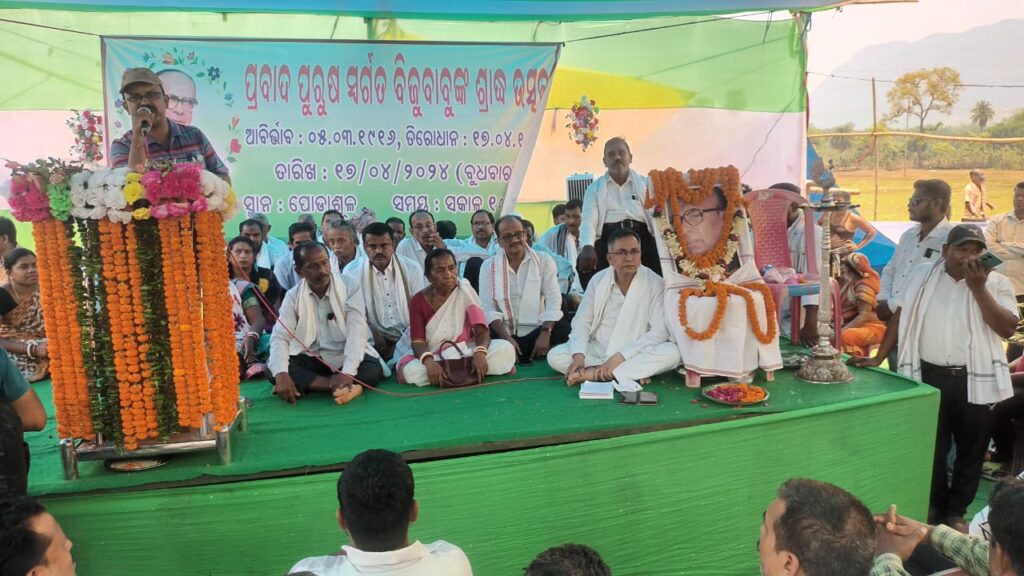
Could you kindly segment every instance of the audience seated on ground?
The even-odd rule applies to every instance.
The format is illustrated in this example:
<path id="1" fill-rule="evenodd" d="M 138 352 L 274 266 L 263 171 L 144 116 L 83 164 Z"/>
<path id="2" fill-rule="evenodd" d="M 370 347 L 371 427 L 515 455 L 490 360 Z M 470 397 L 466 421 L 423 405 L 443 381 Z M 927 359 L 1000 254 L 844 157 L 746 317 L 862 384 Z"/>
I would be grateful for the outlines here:
<path id="1" fill-rule="evenodd" d="M 568 311 L 574 311 L 578 306 L 583 294 L 583 289 L 581 285 L 573 261 L 563 257 L 544 244 L 536 241 L 536 235 L 534 225 L 528 220 L 522 220 L 527 239 L 527 245 L 532 247 L 535 252 L 548 254 L 555 262 L 560 292 L 563 296 L 563 304 Z"/>
<path id="2" fill-rule="evenodd" d="M 350 544 L 342 546 L 341 553 L 307 558 L 294 565 L 289 572 L 291 576 L 305 572 L 320 576 L 340 576 L 354 574 L 372 574 L 396 576 L 470 576 L 472 571 L 468 558 L 457 546 L 441 540 L 428 544 L 409 542 L 409 525 L 417 520 L 420 504 L 415 498 L 415 483 L 411 468 L 395 453 L 385 450 L 369 450 L 358 455 L 346 465 L 337 485 L 338 507 L 336 514 L 338 525 L 348 536 Z"/>
<path id="3" fill-rule="evenodd" d="M 27 484 L 30 455 L 23 436 L 24 431 L 39 431 L 45 429 L 47 417 L 40 399 L 6 352 L 0 350 L 0 497 L 22 495 L 27 494 Z"/>
<path id="4" fill-rule="evenodd" d="M 472 357 L 472 369 L 478 383 L 486 376 L 510 373 L 516 361 L 515 348 L 505 340 L 491 339 L 487 322 L 478 297 L 465 279 L 459 279 L 456 258 L 448 249 L 435 249 L 425 259 L 425 273 L 430 284 L 410 300 L 410 329 L 396 347 L 399 381 L 420 386 L 431 384 L 438 386 L 452 385 L 452 381 L 437 358 L 454 359 Z"/>
<path id="5" fill-rule="evenodd" d="M 453 221 L 447 220 L 443 220 L 436 223 L 438 235 L 444 240 L 452 240 L 456 239 L 457 233 L 457 227 Z"/>
<path id="6" fill-rule="evenodd" d="M 276 321 L 276 315 L 284 295 L 284 291 L 271 270 L 258 266 L 254 261 L 254 241 L 245 236 L 239 236 L 229 240 L 228 247 L 229 275 L 232 280 L 242 280 L 253 284 L 260 292 L 263 297 L 260 301 L 262 314 L 264 319 L 264 330 L 269 332 Z M 286 256 L 291 259 L 291 253 Z"/>
<path id="7" fill-rule="evenodd" d="M 872 569 L 875 544 L 875 524 L 869 510 L 854 496 L 834 485 L 807 479 L 791 479 L 782 484 L 775 499 L 765 511 L 758 541 L 761 571 L 763 576 L 866 576 Z"/>
<path id="8" fill-rule="evenodd" d="M 567 204 L 558 203 L 552 207 L 552 213 L 553 225 L 557 226 L 563 223 L 565 219 L 565 213 L 567 209 Z M 578 200 L 575 201 L 580 202 L 580 207 L 582 207 L 582 202 Z M 576 199 L 568 201 L 571 203 Z"/>
<path id="9" fill-rule="evenodd" d="M 0 287 L 0 347 L 9 353 L 28 382 L 36 382 L 49 376 L 49 353 L 40 298 L 39 279 L 35 254 L 26 248 L 18 247 L 4 255 L 3 264 L 8 279 Z"/>
<path id="10" fill-rule="evenodd" d="M 11 251 L 18 247 L 17 240 L 17 230 L 15 226 L 14 221 L 6 217 L 0 216 L 0 261 Z M 6 272 L 0 266 L 0 283 L 7 281 Z"/>
<path id="11" fill-rule="evenodd" d="M 16 496 L 0 499 L 0 574 L 7 576 L 76 576 L 76 567 L 71 552 L 73 543 L 64 533 L 59 523 L 36 499 L 26 496 Z"/>
<path id="12" fill-rule="evenodd" d="M 301 279 L 295 268 L 294 258 L 290 257 L 286 257 L 279 260 L 275 265 L 274 270 L 274 274 L 283 290 L 288 290 L 298 284 Z M 298 244 L 306 242 L 315 241 L 316 237 L 316 226 L 308 222 L 303 222 L 299 221 L 290 225 L 288 230 L 289 240 L 288 246 L 291 250 Z"/>
<path id="13" fill-rule="evenodd" d="M 388 375 L 386 367 L 368 341 L 368 332 L 361 295 L 348 289 L 340 274 L 332 269 L 326 247 L 319 243 L 305 242 L 294 247 L 293 254 L 296 270 L 301 276 L 299 283 L 287 292 L 281 307 L 280 316 L 271 338 L 269 364 L 278 397 L 290 403 L 310 392 L 330 392 L 339 404 L 349 401 L 362 392 L 360 382 L 375 385 Z"/>
<path id="14" fill-rule="evenodd" d="M 909 573 L 902 566 L 921 542 L 926 542 L 968 574 L 974 576 L 1024 576 L 1024 480 L 1012 478 L 1003 480 L 993 488 L 989 498 L 989 512 L 987 524 L 981 526 L 983 537 L 966 535 L 945 525 L 928 525 L 896 514 L 896 506 L 891 506 L 887 514 L 875 517 L 879 525 L 877 548 L 878 557 L 871 576 L 905 576 Z"/>
<path id="15" fill-rule="evenodd" d="M 343 276 L 349 287 L 357 287 L 363 299 L 367 321 L 374 347 L 385 361 L 392 365 L 398 360 L 394 356 L 396 344 L 408 329 L 410 323 L 409 304 L 413 296 L 426 287 L 427 283 L 421 265 L 395 253 L 394 230 L 386 224 L 377 222 L 367 225 L 362 232 L 365 254 L 345 269 Z"/>
<path id="16" fill-rule="evenodd" d="M 255 248 L 255 265 L 272 271 L 274 266 L 278 260 L 289 255 L 287 244 L 275 238 L 273 244 L 264 234 L 264 226 L 260 220 L 254 217 L 239 223 L 239 235 L 251 239 Z"/>
<path id="17" fill-rule="evenodd" d="M 525 569 L 524 576 L 611 576 L 612 572 L 596 550 L 588 546 L 577 544 L 566 544 L 550 548 L 538 555 Z"/>
<path id="18" fill-rule="evenodd" d="M 258 290 L 255 285 L 241 278 L 232 278 L 229 283 L 233 304 L 233 313 L 236 341 L 236 349 L 239 359 L 239 373 L 242 381 L 263 374 L 269 349 L 270 334 L 264 333 L 264 320 Z"/>
<path id="19" fill-rule="evenodd" d="M 480 299 L 493 336 L 510 342 L 515 347 L 520 363 L 531 363 L 534 358 L 543 358 L 553 345 L 563 344 L 568 338 L 571 326 L 563 320 L 561 293 L 559 289 L 555 262 L 549 255 L 529 249 L 522 220 L 517 216 L 505 216 L 498 221 L 497 230 L 500 248 L 498 253 L 485 261 L 480 271 Z"/>
<path id="20" fill-rule="evenodd" d="M 411 237 L 407 237 L 399 243 L 395 252 L 423 265 L 428 253 L 435 249 L 447 249 L 452 253 L 458 262 L 462 263 L 473 256 L 482 257 L 487 257 L 487 252 L 475 246 L 474 242 L 465 242 L 456 240 L 446 241 L 438 234 L 435 223 L 433 214 L 425 210 L 417 210 L 409 215 L 409 227 L 411 231 Z"/>
<path id="21" fill-rule="evenodd" d="M 575 272 L 575 266 L 579 253 L 580 226 L 582 221 L 582 202 L 578 199 L 572 199 L 563 206 L 562 218 L 560 223 L 556 217 L 556 225 L 549 229 L 537 239 L 536 243 L 543 246 L 566 262 L 567 270 L 563 273 L 561 262 L 559 265 L 559 278 L 563 293 L 570 301 L 571 308 L 578 306 L 583 290 L 579 283 L 579 279 Z"/>
<path id="22" fill-rule="evenodd" d="M 315 241 L 322 242 L 322 231 L 318 229 L 314 214 L 304 213 L 298 215 L 296 222 L 310 224 L 313 228 L 313 238 Z"/>
<path id="23" fill-rule="evenodd" d="M 388 217 L 385 222 L 392 230 L 394 233 L 394 240 L 396 247 L 406 236 L 405 223 L 401 218 L 395 217 Z"/>
<path id="24" fill-rule="evenodd" d="M 479 294 L 480 290 L 479 280 L 480 270 L 484 260 L 496 253 L 499 247 L 494 234 L 495 220 L 492 213 L 483 209 L 478 209 L 471 216 L 471 234 L 468 238 L 446 242 L 449 248 L 457 248 L 464 254 L 464 260 L 460 267 L 460 275 L 468 280 L 473 289 Z"/>
<path id="25" fill-rule="evenodd" d="M 609 268 L 600 271 L 593 276 L 572 322 L 571 334 L 567 343 L 553 348 L 548 354 L 548 364 L 555 370 L 566 375 L 568 384 L 576 384 L 586 380 L 646 383 L 653 376 L 676 368 L 680 362 L 679 353 L 666 328 L 663 302 L 664 282 L 658 275 L 641 264 L 641 249 L 639 236 L 629 228 L 620 228 L 610 233 L 607 239 Z"/>
<path id="26" fill-rule="evenodd" d="M 346 221 L 340 220 L 330 220 L 323 229 L 324 243 L 330 251 L 330 257 L 332 264 L 332 269 L 340 273 L 359 256 L 360 247 L 358 233 L 354 225 Z"/>
<path id="27" fill-rule="evenodd" d="M 877 295 L 880 288 L 879 274 L 873 270 L 867 257 L 857 251 L 847 255 L 842 262 L 842 276 L 840 280 L 840 296 L 842 319 L 841 345 L 844 353 L 860 356 L 869 356 L 872 348 L 880 344 L 887 325 L 878 319 L 876 312 Z"/>
<path id="28" fill-rule="evenodd" d="M 344 222 L 345 220 L 344 215 L 339 211 L 335 209 L 330 209 L 322 213 L 320 225 L 321 233 L 325 232 L 330 225 L 335 222 Z"/>

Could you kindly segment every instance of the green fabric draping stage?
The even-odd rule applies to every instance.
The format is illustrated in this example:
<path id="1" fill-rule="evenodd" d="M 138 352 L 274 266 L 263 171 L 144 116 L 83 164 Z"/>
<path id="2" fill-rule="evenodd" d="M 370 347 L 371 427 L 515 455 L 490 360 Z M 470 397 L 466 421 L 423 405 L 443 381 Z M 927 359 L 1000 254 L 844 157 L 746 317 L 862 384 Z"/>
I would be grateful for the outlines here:
<path id="1" fill-rule="evenodd" d="M 522 369 L 517 377 L 550 376 L 550 380 L 513 383 L 414 399 L 396 398 L 368 392 L 354 404 L 337 408 L 324 397 L 311 397 L 289 407 L 270 395 L 269 385 L 249 382 L 242 390 L 254 399 L 249 432 L 235 435 L 233 465 L 219 467 L 213 454 L 179 457 L 160 469 L 134 474 L 110 474 L 97 463 L 81 463 L 82 480 L 63 482 L 51 429 L 29 436 L 34 450 L 30 490 L 43 498 L 73 540 L 81 574 L 282 574 L 300 557 L 330 553 L 345 541 L 334 523 L 336 470 L 330 472 L 367 447 L 384 447 L 404 453 L 413 463 L 421 512 L 411 536 L 426 541 L 445 539 L 464 547 L 478 575 L 517 574 L 541 549 L 571 540 L 596 546 L 617 574 L 756 574 L 756 543 L 761 515 L 781 481 L 798 475 L 842 484 L 878 510 L 893 502 L 910 516 L 925 514 L 938 394 L 934 389 L 879 370 L 858 370 L 855 383 L 823 387 L 799 382 L 786 370 L 767 386 L 772 395 L 767 406 L 739 409 L 691 402 L 699 393 L 681 386 L 681 377 L 665 378 L 651 386 L 661 397 L 657 407 L 622 406 L 611 401 L 581 401 L 544 366 Z M 269 478 L 260 475 L 290 471 L 293 476 Z M 388 390 L 409 391 L 389 382 Z"/>

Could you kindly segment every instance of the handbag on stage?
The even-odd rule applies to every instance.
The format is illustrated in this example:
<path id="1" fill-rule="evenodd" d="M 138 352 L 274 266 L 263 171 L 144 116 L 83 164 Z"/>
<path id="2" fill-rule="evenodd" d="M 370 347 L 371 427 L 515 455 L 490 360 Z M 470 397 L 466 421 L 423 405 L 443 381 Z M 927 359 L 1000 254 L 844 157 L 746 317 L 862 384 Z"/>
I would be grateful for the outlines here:
<path id="1" fill-rule="evenodd" d="M 443 381 L 440 388 L 457 388 L 474 385 L 479 383 L 472 364 L 472 357 L 468 357 L 462 356 L 461 348 L 455 342 L 449 341 L 444 341 L 441 345 L 437 354 L 440 358 L 438 361 L 446 371 L 448 375 Z M 443 354 L 447 347 L 453 347 L 460 356 L 458 359 L 453 359 L 445 358 Z"/>

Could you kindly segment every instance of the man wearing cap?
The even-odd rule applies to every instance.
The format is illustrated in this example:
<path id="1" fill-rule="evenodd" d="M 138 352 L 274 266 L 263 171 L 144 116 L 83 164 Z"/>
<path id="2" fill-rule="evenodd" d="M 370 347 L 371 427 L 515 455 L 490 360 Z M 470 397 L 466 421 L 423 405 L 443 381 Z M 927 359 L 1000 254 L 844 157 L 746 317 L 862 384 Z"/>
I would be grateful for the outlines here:
<path id="1" fill-rule="evenodd" d="M 848 363 L 858 366 L 878 366 L 899 341 L 898 372 L 938 388 L 941 394 L 933 466 L 929 521 L 966 529 L 963 516 L 976 494 L 990 435 L 991 416 L 990 405 L 1014 395 L 1001 341 L 1013 334 L 1018 320 L 1013 284 L 1002 274 L 985 268 L 979 260 L 987 247 L 981 228 L 972 224 L 960 224 L 952 228 L 942 249 L 942 257 L 933 263 L 920 263 L 909 276 L 902 292 L 893 303 L 894 312 L 876 356 L 871 358 L 853 357 Z M 946 459 L 952 445 L 957 448 L 950 481 L 948 477 Z"/>
<path id="2" fill-rule="evenodd" d="M 112 167 L 145 165 L 147 161 L 162 161 L 194 163 L 203 165 L 205 169 L 218 175 L 230 182 L 228 168 L 221 160 L 205 135 L 197 127 L 181 125 L 167 118 L 169 99 L 163 89 L 160 78 L 149 68 L 129 68 L 123 74 L 120 92 L 124 101 L 125 108 L 132 118 L 132 129 L 111 144 L 110 153 Z"/>

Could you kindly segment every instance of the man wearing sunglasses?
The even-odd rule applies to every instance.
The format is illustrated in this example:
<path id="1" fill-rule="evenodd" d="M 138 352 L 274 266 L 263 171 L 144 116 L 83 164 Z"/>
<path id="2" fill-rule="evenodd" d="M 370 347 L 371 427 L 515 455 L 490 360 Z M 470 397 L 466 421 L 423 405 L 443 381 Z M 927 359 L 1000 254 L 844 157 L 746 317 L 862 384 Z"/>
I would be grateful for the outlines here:
<path id="1" fill-rule="evenodd" d="M 148 68 L 131 68 L 124 71 L 120 90 L 126 110 L 132 117 L 132 130 L 111 143 L 110 153 L 112 167 L 129 166 L 133 168 L 151 161 L 168 161 L 176 163 L 196 163 L 230 182 L 228 168 L 221 160 L 205 135 L 196 127 L 182 125 L 168 118 L 169 99 L 158 76 Z"/>

